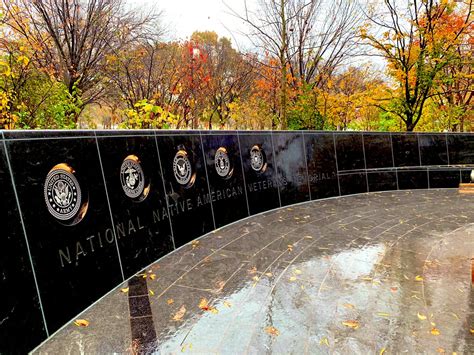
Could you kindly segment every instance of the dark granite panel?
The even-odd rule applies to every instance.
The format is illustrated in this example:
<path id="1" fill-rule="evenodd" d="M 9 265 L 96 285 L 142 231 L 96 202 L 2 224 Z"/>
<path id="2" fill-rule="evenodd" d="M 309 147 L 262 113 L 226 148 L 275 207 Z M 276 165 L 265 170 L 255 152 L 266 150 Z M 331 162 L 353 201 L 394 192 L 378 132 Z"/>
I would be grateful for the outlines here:
<path id="1" fill-rule="evenodd" d="M 418 143 L 417 134 L 393 134 L 392 139 L 394 158 L 395 167 L 416 166 L 420 166 Z"/>
<path id="2" fill-rule="evenodd" d="M 458 169 L 451 170 L 429 170 L 429 184 L 430 188 L 455 188 L 459 187 L 460 181 L 461 179 L 460 174 Z"/>
<path id="3" fill-rule="evenodd" d="M 311 191 L 311 198 L 314 199 L 325 198 L 339 195 L 339 190 L 338 186 L 336 160 L 334 147 L 333 134 L 308 133 L 304 135 L 308 168 L 309 179 Z"/>
<path id="4" fill-rule="evenodd" d="M 367 192 L 367 184 L 366 173 L 356 173 L 350 174 L 339 175 L 339 179 L 341 191 L 341 195 L 347 195 L 352 194 L 363 193 Z"/>
<path id="5" fill-rule="evenodd" d="M 471 169 L 466 170 L 462 169 L 464 170 L 461 170 L 461 179 L 462 183 L 470 183 L 471 181 L 470 175 L 471 173 Z M 472 169 L 473 171 L 474 169 L 474 168 Z M 473 180 L 472 182 L 474 182 Z"/>
<path id="6" fill-rule="evenodd" d="M 369 192 L 380 191 L 397 190 L 396 171 L 391 171 L 389 172 L 372 172 L 368 173 Z"/>
<path id="7" fill-rule="evenodd" d="M 400 190 L 409 189 L 428 189 L 428 182 L 427 171 L 398 171 L 398 182 Z"/>
<path id="8" fill-rule="evenodd" d="M 366 161 L 366 165 L 367 169 L 384 168 L 389 167 L 393 167 L 393 159 L 391 143 L 390 134 L 370 134 L 366 133 L 363 135 L 364 139 L 364 144 Z"/>
<path id="9" fill-rule="evenodd" d="M 199 134 L 182 134 L 180 135 L 157 135 L 157 139 L 165 183 L 166 192 L 169 205 L 169 213 L 171 218 L 174 237 L 176 248 L 214 229 L 208 182 L 207 182 L 200 136 Z M 180 184 L 175 176 L 174 169 L 174 162 L 179 151 L 186 151 L 191 167 L 191 179 L 189 184 L 185 185 Z"/>
<path id="10" fill-rule="evenodd" d="M 129 277 L 173 249 L 170 224 L 161 174 L 155 137 L 151 136 L 144 136 L 98 137 L 100 151 L 112 212 L 125 278 Z M 132 163 L 138 158 L 138 166 Z M 130 190 L 129 185 L 135 188 Z"/>
<path id="11" fill-rule="evenodd" d="M 277 181 L 279 182 L 281 203 L 283 206 L 309 200 L 309 194 L 308 181 L 302 134 L 294 132 L 273 132 L 272 136 L 275 155 L 275 159 L 277 166 Z"/>
<path id="12" fill-rule="evenodd" d="M 450 164 L 474 164 L 474 134 L 453 134 L 448 136 L 448 144 Z"/>
<path id="13" fill-rule="evenodd" d="M 204 150 L 207 164 L 207 169 L 216 226 L 217 228 L 248 216 L 249 214 L 247 206 L 246 195 L 242 165 L 240 157 L 239 142 L 236 134 L 227 134 L 223 135 L 211 134 L 203 134 L 202 137 Z"/>
<path id="14" fill-rule="evenodd" d="M 418 138 L 419 142 L 421 158 L 421 164 L 425 166 L 428 165 L 448 165 L 447 151 L 446 134 L 420 134 Z"/>
<path id="15" fill-rule="evenodd" d="M 2 228 L 0 239 L 0 333 L 0 353 L 25 353 L 29 351 L 46 338 L 46 334 L 41 314 L 39 300 L 35 284 L 25 238 L 22 230 L 21 223 L 4 149 L 3 142 L 0 138 L 0 180 L 2 188 L 0 190 L 0 224 Z M 24 336 L 27 330 L 29 336 Z"/>
<path id="16" fill-rule="evenodd" d="M 114 287 L 123 280 L 102 175 L 95 138 L 64 139 L 7 141 L 7 145 L 11 156 L 11 162 L 37 278 L 48 328 L 51 333 Z M 73 226 L 66 224 L 71 221 L 60 221 L 49 212 L 44 194 L 47 175 L 53 167 L 61 163 L 67 164 L 75 171 L 71 175 L 77 179 L 77 183 L 72 183 L 67 191 L 64 186 L 56 186 L 55 199 L 68 195 L 74 185 L 82 191 L 82 203 L 76 206 L 88 207 L 83 220 Z M 83 215 L 84 209 L 80 209 L 75 216 Z"/>
<path id="17" fill-rule="evenodd" d="M 362 134 L 358 133 L 341 133 L 335 135 L 336 141 L 337 162 L 339 171 L 365 169 L 363 148 L 362 139 Z"/>
<path id="18" fill-rule="evenodd" d="M 280 207 L 279 197 L 274 161 L 272 141 L 270 131 L 265 134 L 239 134 L 240 145 L 245 177 L 246 187 L 250 213 L 254 214 Z M 256 146 L 261 149 L 263 160 L 263 165 L 260 169 L 258 162 L 254 165 L 255 169 L 251 166 L 251 150 Z"/>

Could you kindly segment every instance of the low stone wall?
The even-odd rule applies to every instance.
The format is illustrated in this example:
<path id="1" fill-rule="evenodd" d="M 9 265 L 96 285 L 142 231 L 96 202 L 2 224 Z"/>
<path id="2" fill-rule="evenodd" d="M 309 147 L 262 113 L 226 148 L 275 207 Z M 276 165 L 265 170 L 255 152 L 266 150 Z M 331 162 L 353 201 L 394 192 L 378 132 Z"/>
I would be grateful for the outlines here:
<path id="1" fill-rule="evenodd" d="M 0 352 L 29 351 L 106 293 L 157 259 L 186 243 L 221 226 L 257 213 L 301 202 L 335 196 L 377 191 L 411 189 L 454 188 L 467 181 L 474 164 L 474 134 L 406 134 L 362 132 L 176 131 L 2 131 L 0 137 L 0 222 L 3 228 L 0 237 L 0 290 Z"/>

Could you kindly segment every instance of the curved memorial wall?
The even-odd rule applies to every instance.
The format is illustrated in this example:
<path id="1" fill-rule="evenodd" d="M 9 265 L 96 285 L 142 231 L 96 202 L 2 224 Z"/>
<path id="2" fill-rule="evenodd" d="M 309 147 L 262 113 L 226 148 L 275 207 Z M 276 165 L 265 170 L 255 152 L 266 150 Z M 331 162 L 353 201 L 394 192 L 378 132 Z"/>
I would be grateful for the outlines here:
<path id="1" fill-rule="evenodd" d="M 366 192 L 405 189 L 454 188 L 467 181 L 474 164 L 474 134 L 412 134 L 360 132 L 180 131 L 2 131 L 0 138 L 0 221 L 1 225 L 0 250 L 0 352 L 29 351 L 106 293 L 165 254 L 208 232 L 242 218 L 279 207 L 316 199 Z"/>

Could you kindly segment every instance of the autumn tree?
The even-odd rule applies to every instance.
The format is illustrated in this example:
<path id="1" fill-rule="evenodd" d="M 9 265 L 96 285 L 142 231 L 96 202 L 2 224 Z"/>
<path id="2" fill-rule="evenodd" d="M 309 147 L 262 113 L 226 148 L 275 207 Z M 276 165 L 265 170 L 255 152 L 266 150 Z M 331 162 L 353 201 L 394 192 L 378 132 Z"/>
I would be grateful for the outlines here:
<path id="1" fill-rule="evenodd" d="M 412 2 L 402 2 L 395 0 L 384 0 L 382 13 L 368 17 L 372 26 L 368 31 L 364 29 L 361 34 L 374 49 L 387 60 L 390 74 L 397 83 L 398 87 L 393 96 L 392 106 L 380 105 L 383 110 L 395 114 L 405 123 L 407 131 L 413 131 L 420 120 L 426 103 L 429 98 L 437 94 L 434 88 L 435 82 L 456 56 L 456 47 L 463 35 L 472 23 L 472 0 L 462 3 L 451 0 L 444 1 L 426 0 L 416 0 Z M 383 32 L 380 36 L 379 33 L 381 29 Z"/>
<path id="2" fill-rule="evenodd" d="M 15 33 L 23 37 L 30 47 L 41 49 L 33 59 L 39 67 L 48 68 L 67 88 L 70 95 L 79 95 L 84 105 L 100 100 L 106 92 L 103 73 L 105 68 L 107 56 L 114 53 L 121 48 L 128 46 L 139 38 L 152 37 L 156 34 L 155 26 L 156 14 L 143 15 L 136 10 L 128 10 L 123 0 L 67 0 L 63 1 L 49 0 L 2 0 L 2 6 L 4 13 L 3 21 Z"/>

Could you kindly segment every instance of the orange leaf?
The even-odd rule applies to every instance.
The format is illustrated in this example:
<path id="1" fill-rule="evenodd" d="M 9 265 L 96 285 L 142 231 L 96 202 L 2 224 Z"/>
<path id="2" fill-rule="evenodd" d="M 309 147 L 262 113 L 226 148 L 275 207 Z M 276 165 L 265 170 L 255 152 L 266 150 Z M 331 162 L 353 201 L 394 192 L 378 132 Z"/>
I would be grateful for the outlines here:
<path id="1" fill-rule="evenodd" d="M 172 299 L 168 299 L 167 302 L 168 305 L 170 305 L 174 303 L 174 300 Z"/>
<path id="2" fill-rule="evenodd" d="M 359 322 L 355 320 L 347 320 L 349 321 L 345 321 L 341 323 L 346 326 L 354 329 L 358 329 L 359 327 Z"/>
<path id="3" fill-rule="evenodd" d="M 269 334 L 274 336 L 278 336 L 280 333 L 278 329 L 272 326 L 270 326 L 265 328 L 265 332 Z"/>
<path id="4" fill-rule="evenodd" d="M 74 324 L 77 326 L 81 327 L 85 327 L 89 326 L 89 321 L 88 321 L 84 319 L 78 319 L 74 321 Z"/>
<path id="5" fill-rule="evenodd" d="M 186 308 L 183 304 L 178 311 L 175 314 L 172 319 L 172 320 L 177 321 L 181 321 L 183 317 L 186 312 Z"/>
<path id="6" fill-rule="evenodd" d="M 431 334 L 434 335 L 440 335 L 440 333 L 439 329 L 438 329 L 434 327 L 431 329 Z"/>

